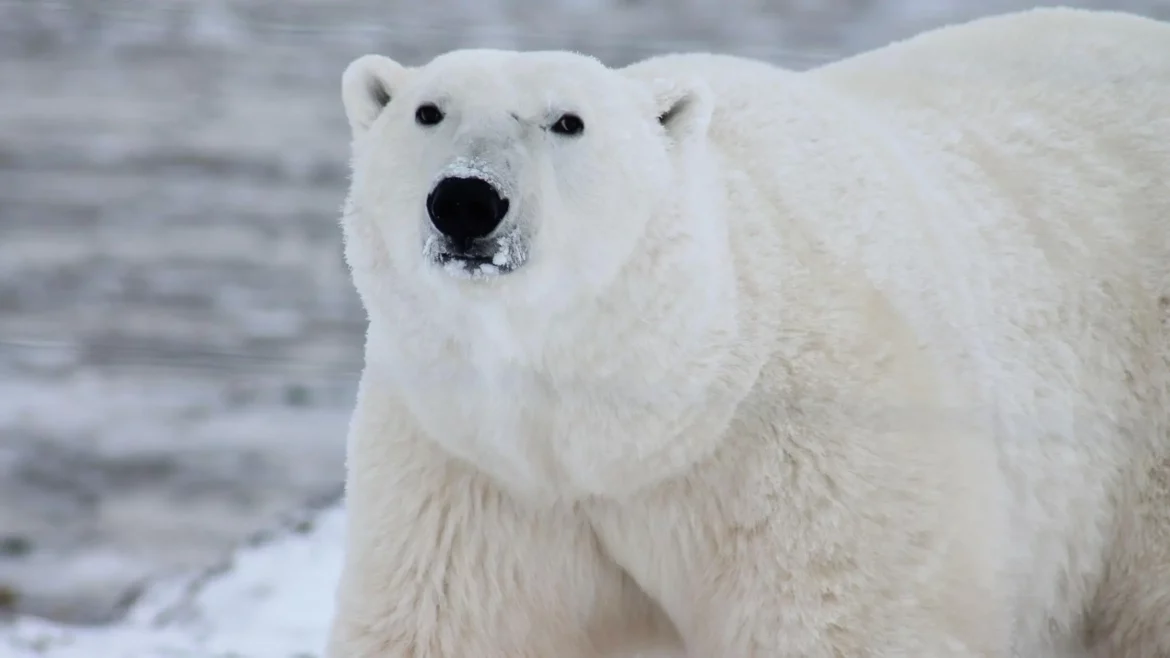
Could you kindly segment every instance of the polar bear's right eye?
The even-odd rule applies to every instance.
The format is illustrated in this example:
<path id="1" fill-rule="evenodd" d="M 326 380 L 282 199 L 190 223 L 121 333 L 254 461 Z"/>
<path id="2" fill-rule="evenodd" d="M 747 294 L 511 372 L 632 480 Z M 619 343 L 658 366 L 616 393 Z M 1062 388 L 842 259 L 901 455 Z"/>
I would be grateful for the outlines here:
<path id="1" fill-rule="evenodd" d="M 444 116 L 443 112 L 433 103 L 424 103 L 417 108 L 415 115 L 416 122 L 421 125 L 426 126 L 432 126 L 438 124 L 443 120 Z"/>
<path id="2" fill-rule="evenodd" d="M 560 116 L 556 122 L 551 126 L 551 130 L 555 133 L 568 136 L 574 136 L 580 134 L 584 129 L 584 123 L 580 117 L 571 113 L 567 113 Z"/>

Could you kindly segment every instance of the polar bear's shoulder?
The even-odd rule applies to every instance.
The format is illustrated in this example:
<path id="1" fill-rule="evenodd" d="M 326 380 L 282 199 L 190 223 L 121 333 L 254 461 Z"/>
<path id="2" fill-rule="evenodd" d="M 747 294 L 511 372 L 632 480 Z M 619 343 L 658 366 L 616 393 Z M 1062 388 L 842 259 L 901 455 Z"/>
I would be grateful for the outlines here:
<path id="1" fill-rule="evenodd" d="M 889 45 L 813 69 L 814 78 L 861 83 L 865 79 L 893 82 L 888 76 L 930 84 L 941 78 L 950 86 L 965 80 L 974 83 L 1038 80 L 1074 86 L 1078 79 L 1086 85 L 1099 86 L 1103 75 L 1122 79 L 1132 75 L 1151 75 L 1161 78 L 1170 74 L 1170 23 L 1124 13 L 1063 8 L 1039 8 L 1026 11 L 997 15 L 935 29 Z"/>

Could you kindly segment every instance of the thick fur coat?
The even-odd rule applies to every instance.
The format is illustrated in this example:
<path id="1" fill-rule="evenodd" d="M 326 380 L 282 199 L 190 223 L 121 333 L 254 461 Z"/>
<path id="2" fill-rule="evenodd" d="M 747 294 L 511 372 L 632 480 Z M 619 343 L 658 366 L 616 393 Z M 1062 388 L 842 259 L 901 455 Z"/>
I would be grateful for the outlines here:
<path id="1" fill-rule="evenodd" d="M 370 320 L 364 371 L 349 438 L 347 551 L 329 658 L 587 658 L 646 650 L 696 658 L 1167 658 L 1170 650 L 1170 25 L 1122 14 L 1039 10 L 949 27 L 811 71 L 791 72 L 757 62 L 707 54 L 669 55 L 615 70 L 575 54 L 456 51 L 415 69 L 375 55 L 357 59 L 343 75 L 343 100 L 353 132 L 353 179 L 343 219 L 347 257 Z M 490 185 L 498 227 L 474 241 L 437 232 L 436 186 L 447 178 L 472 178 Z"/>

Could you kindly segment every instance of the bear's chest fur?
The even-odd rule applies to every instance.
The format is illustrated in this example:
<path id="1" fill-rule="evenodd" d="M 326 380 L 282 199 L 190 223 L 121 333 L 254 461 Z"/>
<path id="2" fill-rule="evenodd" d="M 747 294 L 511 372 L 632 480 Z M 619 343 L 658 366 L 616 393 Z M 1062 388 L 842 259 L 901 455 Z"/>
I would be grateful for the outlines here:
<path id="1" fill-rule="evenodd" d="M 515 322 L 498 313 L 482 313 L 430 324 L 417 317 L 400 316 L 392 330 L 372 325 L 371 336 L 394 337 L 370 346 L 369 355 L 375 368 L 389 376 L 409 415 L 425 437 L 519 496 L 536 500 L 575 499 L 591 495 L 614 495 L 678 473 L 714 447 L 755 373 L 740 366 L 731 375 L 732 353 L 711 349 L 709 332 L 678 333 L 689 339 L 662 342 L 671 348 L 646 349 L 644 336 L 614 324 L 609 327 L 626 338 L 615 342 L 608 333 L 583 337 L 567 329 Z"/>

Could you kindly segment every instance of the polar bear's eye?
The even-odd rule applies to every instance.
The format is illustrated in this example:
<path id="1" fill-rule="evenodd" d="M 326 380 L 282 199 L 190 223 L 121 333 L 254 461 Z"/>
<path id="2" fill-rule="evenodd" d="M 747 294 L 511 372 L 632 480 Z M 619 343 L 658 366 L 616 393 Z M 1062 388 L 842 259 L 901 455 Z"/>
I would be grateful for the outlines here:
<path id="1" fill-rule="evenodd" d="M 584 123 L 580 117 L 571 113 L 567 113 L 560 116 L 556 122 L 551 126 L 551 130 L 555 133 L 563 135 L 572 136 L 580 134 L 584 129 Z"/>
<path id="2" fill-rule="evenodd" d="M 424 103 L 417 108 L 415 115 L 416 122 L 421 125 L 428 126 L 432 126 L 438 124 L 443 120 L 444 116 L 443 112 L 433 103 Z"/>

